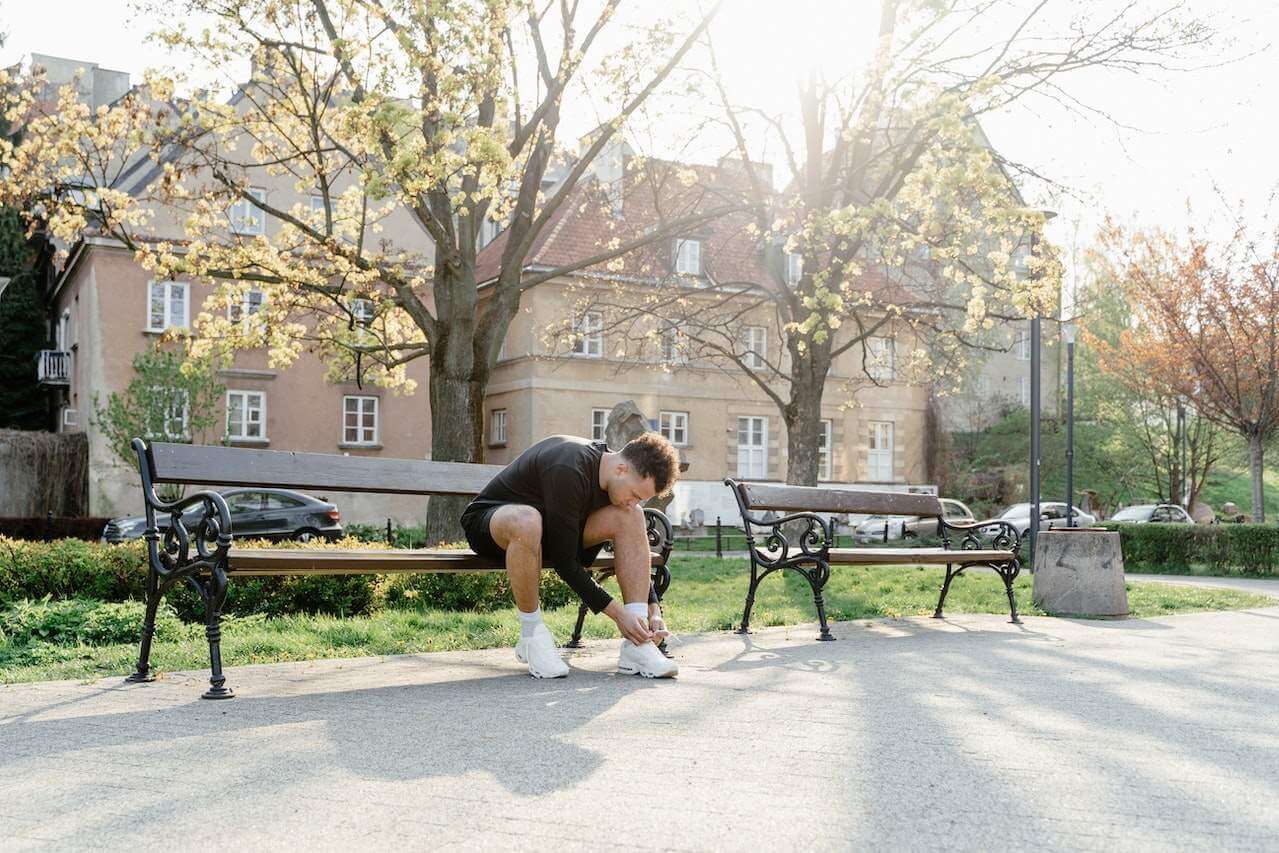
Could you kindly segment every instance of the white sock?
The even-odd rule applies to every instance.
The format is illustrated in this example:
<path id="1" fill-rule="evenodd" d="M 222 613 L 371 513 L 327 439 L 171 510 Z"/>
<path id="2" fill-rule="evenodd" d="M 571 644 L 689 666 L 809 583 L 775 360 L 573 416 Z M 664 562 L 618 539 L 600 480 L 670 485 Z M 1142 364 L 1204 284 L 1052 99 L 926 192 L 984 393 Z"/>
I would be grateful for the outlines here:
<path id="1" fill-rule="evenodd" d="M 532 636 L 537 626 L 542 624 L 542 614 L 539 606 L 535 611 L 528 613 L 517 610 L 519 618 L 521 631 L 521 638 L 526 639 Z"/>
<path id="2" fill-rule="evenodd" d="M 648 604 L 645 602 L 633 602 L 624 604 L 624 611 L 631 613 L 647 621 L 649 613 Z"/>

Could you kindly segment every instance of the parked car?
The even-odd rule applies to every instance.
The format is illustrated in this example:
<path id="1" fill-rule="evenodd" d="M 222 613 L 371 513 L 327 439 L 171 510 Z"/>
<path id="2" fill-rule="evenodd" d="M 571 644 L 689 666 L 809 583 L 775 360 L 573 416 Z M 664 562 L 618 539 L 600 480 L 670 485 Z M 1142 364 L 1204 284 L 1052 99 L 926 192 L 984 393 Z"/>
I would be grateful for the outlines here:
<path id="1" fill-rule="evenodd" d="M 235 488 L 221 491 L 231 513 L 232 531 L 237 538 L 293 539 L 304 542 L 319 537 L 336 540 L 343 535 L 339 511 L 334 504 L 299 492 L 272 488 Z M 146 521 L 144 515 L 111 519 L 101 535 L 104 542 L 119 542 L 142 537 L 145 531 Z M 194 525 L 202 512 L 202 507 L 196 505 L 184 513 L 184 523 Z M 170 517 L 166 514 L 157 514 L 157 525 L 162 532 L 169 527 Z"/>
<path id="2" fill-rule="evenodd" d="M 1066 503 L 1062 502 L 1040 502 L 1040 530 L 1067 527 Z M 1015 527 L 1020 535 L 1025 535 L 1030 526 L 1030 503 L 1019 503 L 1006 508 L 996 519 L 1010 524 Z M 1078 507 L 1073 507 L 1073 527 L 1087 527 L 1096 524 L 1096 516 L 1081 511 Z M 983 534 L 994 535 L 1000 530 L 997 526 L 991 525 L 982 529 Z"/>
<path id="3" fill-rule="evenodd" d="M 936 518 L 922 518 L 918 516 L 886 515 L 872 515 L 860 523 L 854 531 L 854 538 L 857 543 L 865 544 L 901 538 L 912 539 L 921 536 L 932 536 L 939 535 Z M 941 498 L 944 518 L 949 522 L 959 524 L 975 521 L 975 517 L 965 504 L 957 500 Z"/>
<path id="4" fill-rule="evenodd" d="M 1180 506 L 1173 504 L 1146 504 L 1127 507 L 1118 511 L 1108 520 L 1117 522 L 1132 523 L 1158 523 L 1195 524 L 1194 519 Z"/>

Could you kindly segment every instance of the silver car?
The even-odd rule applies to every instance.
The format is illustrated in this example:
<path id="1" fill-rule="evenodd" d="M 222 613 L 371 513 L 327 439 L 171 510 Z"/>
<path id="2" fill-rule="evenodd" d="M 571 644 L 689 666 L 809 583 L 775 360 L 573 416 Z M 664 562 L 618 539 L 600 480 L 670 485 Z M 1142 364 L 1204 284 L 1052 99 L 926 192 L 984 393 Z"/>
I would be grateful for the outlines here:
<path id="1" fill-rule="evenodd" d="M 864 544 L 939 535 L 938 524 L 935 518 L 929 517 L 894 515 L 872 515 L 860 523 L 854 531 L 854 538 L 857 543 Z M 974 515 L 965 504 L 957 500 L 943 498 L 941 501 L 945 520 L 950 523 L 961 524 L 975 521 Z"/>
<path id="2" fill-rule="evenodd" d="M 1114 522 L 1133 523 L 1158 523 L 1195 524 L 1194 520 L 1182 507 L 1172 504 L 1147 504 L 1130 506 L 1118 511 L 1109 520 Z"/>
<path id="3" fill-rule="evenodd" d="M 1040 530 L 1069 527 L 1090 527 L 1096 523 L 1096 517 L 1080 510 L 1077 506 L 1072 508 L 1073 524 L 1067 525 L 1066 505 L 1064 502 L 1040 502 Z M 996 519 L 1010 524 L 1017 529 L 1019 535 L 1025 535 L 1030 526 L 1030 503 L 1018 503 L 1007 508 Z M 999 528 L 993 525 L 982 529 L 983 533 L 992 535 L 998 532 Z"/>

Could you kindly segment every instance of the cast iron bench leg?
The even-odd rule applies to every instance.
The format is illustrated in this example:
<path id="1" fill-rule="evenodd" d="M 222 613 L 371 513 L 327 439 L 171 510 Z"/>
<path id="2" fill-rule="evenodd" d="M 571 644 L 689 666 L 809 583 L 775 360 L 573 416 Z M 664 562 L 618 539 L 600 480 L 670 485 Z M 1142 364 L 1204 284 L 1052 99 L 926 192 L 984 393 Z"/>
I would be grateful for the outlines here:
<path id="1" fill-rule="evenodd" d="M 944 602 L 947 596 L 950 585 L 954 577 L 958 576 L 959 572 L 952 571 L 952 564 L 947 564 L 945 577 L 940 591 L 940 595 L 932 618 L 942 618 Z"/>
<path id="2" fill-rule="evenodd" d="M 757 588 L 760 581 L 760 577 L 757 573 L 753 558 L 752 557 L 751 574 L 751 578 L 744 606 L 743 616 L 739 628 L 734 632 L 740 634 L 749 634 L 751 629 L 749 629 L 750 617 L 754 602 Z"/>
<path id="3" fill-rule="evenodd" d="M 126 681 L 132 683 L 141 683 L 154 681 L 156 676 L 149 663 L 152 641 L 155 630 L 155 621 L 161 594 L 158 574 L 149 567 L 146 594 L 146 608 L 137 667 L 134 673 L 126 677 Z"/>
<path id="4" fill-rule="evenodd" d="M 1022 624 L 1016 609 L 1014 583 L 1020 571 L 1019 563 L 1015 560 L 1005 565 L 998 570 L 1004 581 L 1010 607 L 1010 622 L 1014 624 Z"/>
<path id="5" fill-rule="evenodd" d="M 574 630 L 571 638 L 565 646 L 569 648 L 581 648 L 583 645 L 581 637 L 585 619 L 589 609 L 585 603 L 580 605 Z"/>
<path id="6" fill-rule="evenodd" d="M 226 679 L 223 673 L 220 651 L 220 618 L 227 591 L 227 580 L 223 572 L 215 570 L 209 580 L 205 598 L 206 606 L 206 636 L 209 642 L 211 666 L 210 688 L 201 697 L 207 699 L 224 699 L 233 698 L 234 694 L 232 689 L 225 686 Z"/>
<path id="7" fill-rule="evenodd" d="M 829 629 L 822 591 L 830 573 L 829 567 L 820 563 L 811 573 L 807 573 L 810 584 L 813 590 L 814 600 L 820 622 L 820 632 L 817 639 L 821 641 L 832 641 L 836 639 Z"/>

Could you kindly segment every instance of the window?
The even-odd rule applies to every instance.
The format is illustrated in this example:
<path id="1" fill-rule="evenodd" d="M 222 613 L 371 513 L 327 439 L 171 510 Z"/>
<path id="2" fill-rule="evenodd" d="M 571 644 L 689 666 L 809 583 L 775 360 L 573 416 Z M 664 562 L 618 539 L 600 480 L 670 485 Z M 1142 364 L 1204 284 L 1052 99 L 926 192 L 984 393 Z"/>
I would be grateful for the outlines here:
<path id="1" fill-rule="evenodd" d="M 891 482 L 893 478 L 893 423 L 872 421 L 869 424 L 869 434 L 867 464 L 867 476 L 871 482 Z"/>
<path id="2" fill-rule="evenodd" d="M 500 233 L 501 229 L 498 223 L 486 217 L 482 221 L 480 225 L 478 239 L 478 248 L 482 248 L 488 245 Z"/>
<path id="3" fill-rule="evenodd" d="M 1013 350 L 1016 358 L 1020 360 L 1029 361 L 1031 358 L 1031 339 L 1029 333 L 1020 332 L 1015 334 L 1014 339 Z"/>
<path id="4" fill-rule="evenodd" d="M 310 210 L 322 223 L 326 207 L 325 199 L 323 194 L 314 193 L 310 195 Z"/>
<path id="5" fill-rule="evenodd" d="M 230 512 L 234 515 L 242 515 L 248 513 L 262 511 L 264 494 L 259 492 L 239 492 L 225 496 Z"/>
<path id="6" fill-rule="evenodd" d="M 507 411 L 504 409 L 496 409 L 491 412 L 490 419 L 490 445 L 505 445 L 507 441 Z"/>
<path id="7" fill-rule="evenodd" d="M 968 520 L 970 517 L 961 505 L 955 502 L 943 500 L 944 517 L 948 520 L 963 521 Z"/>
<path id="8" fill-rule="evenodd" d="M 799 284 L 802 278 L 803 270 L 803 256 L 799 253 L 787 252 L 785 255 L 785 280 L 788 285 L 795 286 Z"/>
<path id="9" fill-rule="evenodd" d="M 303 502 L 294 498 L 276 493 L 269 493 L 264 493 L 265 500 L 264 503 L 264 509 L 269 510 L 278 510 L 291 509 L 303 506 Z"/>
<path id="10" fill-rule="evenodd" d="M 343 443 L 351 445 L 376 445 L 378 441 L 378 398 L 370 396 L 349 396 L 343 396 Z"/>
<path id="11" fill-rule="evenodd" d="M 56 328 L 55 343 L 55 349 L 59 351 L 68 351 L 72 348 L 73 344 L 71 313 L 69 309 L 63 311 Z"/>
<path id="12" fill-rule="evenodd" d="M 373 300 L 366 298 L 354 298 L 350 300 L 349 307 L 355 321 L 360 324 L 367 326 L 375 317 L 376 309 Z"/>
<path id="13" fill-rule="evenodd" d="M 661 411 L 659 418 L 659 433 L 674 445 L 679 446 L 686 446 L 688 442 L 688 412 Z"/>
<path id="14" fill-rule="evenodd" d="M 687 339 L 680 330 L 674 326 L 665 326 L 661 334 L 661 360 L 667 364 L 682 363 L 687 361 Z"/>
<path id="15" fill-rule="evenodd" d="M 148 292 L 147 321 L 147 332 L 162 332 L 170 328 L 186 328 L 189 324 L 188 287 L 186 282 L 166 281 L 150 281 Z"/>
<path id="16" fill-rule="evenodd" d="M 606 428 L 610 409 L 605 409 L 596 408 L 591 410 L 591 436 L 593 441 L 606 441 Z"/>
<path id="17" fill-rule="evenodd" d="M 572 354 L 587 357 L 602 357 L 603 349 L 603 321 L 602 314 L 595 312 L 588 312 L 573 323 L 573 345 Z"/>
<path id="18" fill-rule="evenodd" d="M 818 452 L 818 479 L 828 481 L 832 479 L 833 422 L 828 419 L 823 419 L 820 424 Z"/>
<path id="19" fill-rule="evenodd" d="M 761 479 L 767 476 L 767 418 L 760 416 L 749 416 L 747 417 L 738 417 L 738 446 L 737 477 Z"/>
<path id="20" fill-rule="evenodd" d="M 228 213 L 232 233 L 242 235 L 261 235 L 265 233 L 265 217 L 262 211 L 248 200 L 241 198 L 232 204 Z M 266 202 L 266 191 L 260 188 L 251 187 L 246 190 L 248 195 L 259 202 Z"/>
<path id="21" fill-rule="evenodd" d="M 227 438 L 232 440 L 249 441 L 265 441 L 265 396 L 264 392 L 242 391 L 228 391 L 227 402 Z"/>
<path id="22" fill-rule="evenodd" d="M 156 395 L 161 421 L 159 425 L 159 435 L 166 440 L 183 440 L 189 438 L 189 403 L 186 389 L 152 388 Z"/>
<path id="23" fill-rule="evenodd" d="M 228 318 L 233 322 L 247 321 L 249 317 L 259 312 L 262 307 L 264 295 L 261 290 L 254 288 L 248 290 L 243 293 L 238 303 L 233 303 L 228 306 Z"/>
<path id="24" fill-rule="evenodd" d="M 684 275 L 697 276 L 702 276 L 701 253 L 701 241 L 694 239 L 681 239 L 676 241 L 675 248 L 675 273 Z"/>
<path id="25" fill-rule="evenodd" d="M 1018 399 L 1021 406 L 1029 408 L 1031 404 L 1030 385 L 1029 378 L 1024 375 L 1018 378 L 1019 395 Z"/>
<path id="26" fill-rule="evenodd" d="M 765 367 L 767 356 L 767 329 L 763 326 L 743 326 L 741 332 L 741 342 L 745 354 L 744 361 L 748 368 L 759 369 Z"/>
<path id="27" fill-rule="evenodd" d="M 895 378 L 895 339 L 880 337 L 871 337 L 866 340 L 866 370 L 869 376 L 877 382 L 892 382 Z"/>

